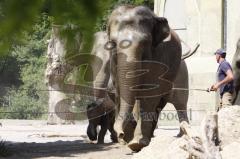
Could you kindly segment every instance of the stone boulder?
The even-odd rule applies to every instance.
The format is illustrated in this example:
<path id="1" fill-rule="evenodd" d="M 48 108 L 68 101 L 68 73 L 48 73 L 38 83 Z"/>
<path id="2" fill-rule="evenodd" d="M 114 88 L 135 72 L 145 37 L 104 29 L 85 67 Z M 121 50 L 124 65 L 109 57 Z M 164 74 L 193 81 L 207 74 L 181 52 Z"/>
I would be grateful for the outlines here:
<path id="1" fill-rule="evenodd" d="M 219 135 L 221 142 L 222 147 L 223 147 L 233 142 L 240 142 L 240 106 L 232 106 L 221 109 L 218 113 L 218 121 Z"/>
<path id="2" fill-rule="evenodd" d="M 184 145 L 186 141 L 182 138 L 178 138 L 170 136 L 162 135 L 161 135 L 152 139 L 150 145 L 144 148 L 138 153 L 134 154 L 133 159 L 174 159 L 178 159 L 182 158 L 185 159 L 189 157 L 189 154 L 179 147 Z"/>
<path id="3" fill-rule="evenodd" d="M 218 124 L 219 130 L 218 128 L 219 133 L 221 149 L 220 154 L 221 152 L 222 159 L 239 159 L 240 153 L 240 106 L 232 106 L 225 108 L 221 109 L 218 113 Z M 162 135 L 161 135 L 152 139 L 151 143 L 146 147 L 142 149 L 139 153 L 134 154 L 132 158 L 135 159 L 146 159 L 144 158 L 151 159 L 188 159 L 189 157 L 189 153 L 180 148 L 187 144 L 185 139 L 183 138 L 176 138 L 172 136 Z M 195 131 L 199 131 L 201 130 L 197 130 Z"/>
<path id="4" fill-rule="evenodd" d="M 221 150 L 221 155 L 223 159 L 239 159 L 240 157 L 240 151 L 239 153 L 240 147 L 240 143 L 238 142 L 233 142 L 225 146 L 224 147 L 222 151 Z"/>

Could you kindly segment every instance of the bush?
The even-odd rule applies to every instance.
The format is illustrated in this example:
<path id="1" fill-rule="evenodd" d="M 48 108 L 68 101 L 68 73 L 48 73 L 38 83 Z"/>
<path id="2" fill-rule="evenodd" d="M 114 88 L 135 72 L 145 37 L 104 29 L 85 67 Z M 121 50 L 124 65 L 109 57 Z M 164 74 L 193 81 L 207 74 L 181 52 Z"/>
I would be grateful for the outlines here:
<path id="1" fill-rule="evenodd" d="M 21 45 L 14 46 L 9 56 L 15 59 L 20 69 L 14 71 L 18 71 L 20 75 L 17 79 L 21 81 L 21 86 L 13 85 L 12 84 L 12 88 L 8 89 L 6 95 L 2 99 L 4 104 L 8 103 L 8 106 L 2 107 L 1 114 L 1 118 L 22 119 L 38 119 L 42 117 L 42 112 L 46 111 L 48 103 L 48 93 L 45 91 L 40 91 L 48 89 L 44 83 L 44 74 L 47 62 L 46 53 L 47 48 L 46 41 L 49 37 L 49 33 L 51 26 L 51 19 L 47 15 L 43 14 L 38 20 L 34 26 L 32 31 L 24 34 Z M 12 62 L 11 65 L 15 65 Z M 6 111 L 8 113 L 2 113 Z"/>
<path id="2" fill-rule="evenodd" d="M 39 99 L 32 97 L 29 96 L 27 91 L 23 90 L 19 91 L 17 91 L 14 89 L 11 90 L 7 93 L 9 94 L 11 98 L 10 99 L 9 106 L 2 107 L 2 112 L 6 112 L 5 113 L 1 113 L 2 117 L 2 118 L 13 119 L 38 119 L 42 117 L 44 111 L 45 113 L 46 109 L 46 105 L 42 105 L 41 101 Z"/>

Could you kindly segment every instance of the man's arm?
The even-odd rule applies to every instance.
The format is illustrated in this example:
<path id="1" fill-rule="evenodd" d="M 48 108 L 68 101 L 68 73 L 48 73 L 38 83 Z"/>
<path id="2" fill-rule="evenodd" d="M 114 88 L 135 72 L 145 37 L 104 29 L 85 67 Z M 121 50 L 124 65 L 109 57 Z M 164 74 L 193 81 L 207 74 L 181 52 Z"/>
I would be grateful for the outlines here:
<path id="1" fill-rule="evenodd" d="M 217 91 L 218 88 L 222 85 L 230 82 L 234 80 L 234 78 L 233 73 L 231 69 L 228 69 L 226 73 L 227 76 L 221 81 L 220 81 L 215 84 L 211 86 L 211 91 Z"/>

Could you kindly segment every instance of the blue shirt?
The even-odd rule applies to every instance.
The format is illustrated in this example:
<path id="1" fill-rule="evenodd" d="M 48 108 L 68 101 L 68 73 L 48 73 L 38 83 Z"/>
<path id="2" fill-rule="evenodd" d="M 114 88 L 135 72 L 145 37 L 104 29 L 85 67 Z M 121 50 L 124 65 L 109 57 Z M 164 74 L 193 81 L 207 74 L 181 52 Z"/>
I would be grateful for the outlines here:
<path id="1" fill-rule="evenodd" d="M 218 81 L 221 81 L 228 75 L 226 74 L 228 70 L 231 70 L 232 72 L 232 68 L 230 64 L 225 60 L 223 61 L 222 61 L 219 65 L 217 73 L 218 79 Z M 221 97 L 225 92 L 233 93 L 234 88 L 233 85 L 233 81 L 232 80 L 231 82 L 224 84 L 220 86 L 220 93 Z"/>

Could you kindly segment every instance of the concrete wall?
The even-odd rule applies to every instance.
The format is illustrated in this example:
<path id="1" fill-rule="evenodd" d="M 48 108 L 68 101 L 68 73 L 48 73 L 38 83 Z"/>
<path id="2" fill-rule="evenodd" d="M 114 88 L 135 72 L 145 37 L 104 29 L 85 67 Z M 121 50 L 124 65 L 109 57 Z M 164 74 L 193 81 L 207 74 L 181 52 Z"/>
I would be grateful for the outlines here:
<path id="1" fill-rule="evenodd" d="M 167 18 L 171 27 L 174 29 L 186 29 L 184 30 L 176 31 L 181 33 L 185 31 L 185 36 L 180 35 L 183 40 L 187 42 L 190 46 L 194 46 L 198 42 L 202 45 L 198 51 L 198 56 L 211 56 L 213 52 L 217 49 L 221 47 L 222 41 L 222 1 L 220 0 L 203 1 L 199 0 L 155 0 L 155 13 L 159 16 L 163 16 Z M 187 17 L 181 17 L 181 14 L 185 15 Z M 179 8 L 183 7 L 183 9 L 179 9 Z M 185 13 L 183 13 L 179 10 L 181 10 Z"/>
<path id="2" fill-rule="evenodd" d="M 240 37 L 240 30 L 239 32 L 240 26 L 240 13 L 239 8 L 240 4 L 240 0 L 227 0 L 227 51 L 229 55 L 227 58 L 230 61 L 232 61 L 232 57 L 236 50 L 236 44 L 238 40 Z"/>

